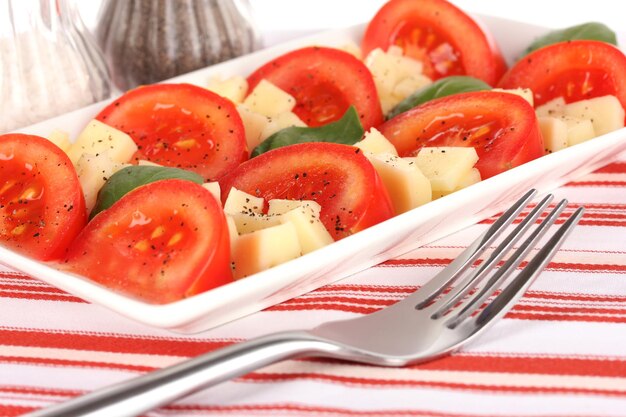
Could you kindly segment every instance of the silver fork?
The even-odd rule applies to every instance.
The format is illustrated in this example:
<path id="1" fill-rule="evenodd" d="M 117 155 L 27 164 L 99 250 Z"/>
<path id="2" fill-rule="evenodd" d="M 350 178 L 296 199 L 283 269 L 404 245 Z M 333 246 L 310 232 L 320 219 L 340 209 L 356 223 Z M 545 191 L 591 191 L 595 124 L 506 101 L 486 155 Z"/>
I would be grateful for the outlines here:
<path id="1" fill-rule="evenodd" d="M 36 412 L 30 416 L 135 416 L 195 392 L 282 360 L 298 357 L 319 356 L 384 366 L 398 367 L 433 359 L 455 350 L 484 331 L 511 308 L 553 256 L 583 214 L 583 207 L 578 208 L 552 235 L 542 248 L 518 272 L 518 267 L 557 219 L 567 204 L 563 199 L 531 233 L 531 228 L 546 209 L 553 197 L 548 195 L 506 236 L 486 260 L 470 269 L 488 247 L 531 201 L 537 192 L 531 189 L 450 264 L 430 281 L 404 300 L 370 315 L 347 320 L 325 323 L 311 330 L 280 332 L 227 347 Z M 528 235 L 502 266 L 494 268 L 524 235 Z M 518 273 L 498 291 L 507 278 L 516 272 Z M 487 282 L 477 290 L 477 285 L 488 277 Z"/>

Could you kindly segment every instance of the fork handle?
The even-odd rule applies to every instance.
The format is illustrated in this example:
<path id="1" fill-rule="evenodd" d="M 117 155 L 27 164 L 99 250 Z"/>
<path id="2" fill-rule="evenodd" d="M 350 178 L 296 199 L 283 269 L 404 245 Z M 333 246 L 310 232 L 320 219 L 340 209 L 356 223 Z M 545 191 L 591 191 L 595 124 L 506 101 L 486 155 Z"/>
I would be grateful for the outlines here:
<path id="1" fill-rule="evenodd" d="M 281 332 L 232 345 L 179 363 L 93 392 L 30 414 L 31 417 L 83 417 L 135 416 L 169 403 L 195 392 L 245 374 L 273 363 L 286 359 L 317 354 L 332 356 L 340 347 L 305 332 Z"/>

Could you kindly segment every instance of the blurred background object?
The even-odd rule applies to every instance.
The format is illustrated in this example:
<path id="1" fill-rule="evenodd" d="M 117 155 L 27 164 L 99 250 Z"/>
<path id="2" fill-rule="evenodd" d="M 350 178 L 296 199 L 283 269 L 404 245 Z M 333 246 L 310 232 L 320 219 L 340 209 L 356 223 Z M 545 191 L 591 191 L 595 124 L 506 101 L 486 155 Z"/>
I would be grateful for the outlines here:
<path id="1" fill-rule="evenodd" d="M 122 91 L 141 85 L 150 84 L 252 52 L 260 46 L 259 38 L 251 17 L 248 0 L 104 0 L 96 26 L 96 34 L 112 73 L 113 82 Z"/>
<path id="2" fill-rule="evenodd" d="M 73 0 L 1 0 L 0 5 L 0 95 L 0 133 L 7 132 L 84 106 L 111 97 L 112 91 L 107 66 L 91 35 L 84 25 Z"/>

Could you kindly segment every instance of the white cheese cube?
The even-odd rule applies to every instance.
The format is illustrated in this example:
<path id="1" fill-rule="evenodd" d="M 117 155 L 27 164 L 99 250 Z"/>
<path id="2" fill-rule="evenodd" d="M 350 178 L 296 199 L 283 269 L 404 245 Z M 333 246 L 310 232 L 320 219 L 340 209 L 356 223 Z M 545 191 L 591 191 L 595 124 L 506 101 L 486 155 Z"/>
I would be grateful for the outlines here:
<path id="1" fill-rule="evenodd" d="M 203 183 L 202 186 L 210 192 L 216 199 L 220 204 L 221 206 L 221 189 L 219 183 L 219 182 L 214 182 Z"/>
<path id="2" fill-rule="evenodd" d="M 243 102 L 244 105 L 253 111 L 268 117 L 276 116 L 282 113 L 292 111 L 295 106 L 296 102 L 295 98 L 273 84 L 266 80 L 261 80 L 246 99 Z"/>
<path id="3" fill-rule="evenodd" d="M 337 48 L 351 54 L 352 55 L 356 58 L 360 60 L 362 60 L 362 53 L 361 49 L 355 42 L 351 41 L 349 41 L 349 42 Z"/>
<path id="4" fill-rule="evenodd" d="M 114 161 L 120 163 L 127 163 L 131 161 L 132 157 L 137 150 L 137 146 L 129 135 L 97 120 L 93 119 L 88 124 L 78 137 L 76 141 L 69 149 L 67 154 L 75 165 L 82 154 L 96 155 L 107 152 L 109 158 Z"/>
<path id="5" fill-rule="evenodd" d="M 430 180 L 433 191 L 454 191 L 462 181 L 464 176 L 468 175 L 478 160 L 477 154 L 474 148 L 470 147 L 432 147 L 421 149 L 417 156 L 417 163 L 420 169 L 426 177 Z"/>
<path id="6" fill-rule="evenodd" d="M 520 96 L 527 101 L 530 105 L 534 107 L 534 98 L 532 90 L 525 88 L 504 89 L 500 88 L 494 88 L 490 91 L 500 92 L 504 92 Z"/>
<path id="7" fill-rule="evenodd" d="M 565 107 L 566 103 L 563 97 L 558 97 L 547 102 L 540 106 L 536 107 L 535 111 L 538 117 L 543 117 L 547 116 L 554 117 L 558 117 L 564 114 Z"/>
<path id="8" fill-rule="evenodd" d="M 334 240 L 320 219 L 319 215 L 321 208 L 317 202 L 310 202 L 309 203 L 298 207 L 278 216 L 281 223 L 285 223 L 290 222 L 295 226 L 301 248 L 303 254 L 305 254 L 334 242 Z"/>
<path id="9" fill-rule="evenodd" d="M 308 206 L 319 217 L 321 206 L 316 202 L 312 200 L 299 200 L 277 199 L 273 199 L 268 201 L 268 215 L 277 215 L 286 213 L 299 207 Z"/>
<path id="10" fill-rule="evenodd" d="M 226 215 L 226 221 L 229 235 L 230 249 L 231 257 L 232 259 L 232 255 L 236 241 L 239 236 L 234 219 L 230 215 Z M 231 266 L 232 268 L 232 263 Z"/>
<path id="11" fill-rule="evenodd" d="M 568 126 L 562 119 L 548 116 L 538 117 L 538 122 L 543 138 L 544 146 L 546 153 L 552 153 L 568 147 Z"/>
<path id="12" fill-rule="evenodd" d="M 368 132 L 366 132 L 362 140 L 353 145 L 357 147 L 366 152 L 374 154 L 379 154 L 383 153 L 387 154 L 398 155 L 397 151 L 394 145 L 386 138 L 376 129 L 372 127 Z"/>
<path id="13" fill-rule="evenodd" d="M 292 222 L 287 222 L 236 237 L 231 254 L 233 269 L 233 274 L 235 279 L 240 279 L 270 268 L 300 256 L 302 252 L 300 245 L 296 228 Z"/>
<path id="14" fill-rule="evenodd" d="M 248 91 L 248 82 L 243 76 L 234 76 L 224 80 L 219 77 L 214 77 L 208 82 L 207 88 L 217 94 L 230 100 L 235 103 L 241 103 L 244 99 Z"/>
<path id="15" fill-rule="evenodd" d="M 596 136 L 602 135 L 618 129 L 624 127 L 625 112 L 619 101 L 615 96 L 609 95 L 571 103 L 566 105 L 564 115 L 579 119 L 589 119 L 593 125 Z"/>
<path id="16" fill-rule="evenodd" d="M 427 177 L 422 173 L 417 164 L 416 158 L 400 158 L 394 154 L 367 154 L 366 155 L 376 170 L 387 190 L 391 199 L 396 214 L 400 214 L 431 201 L 432 195 L 431 183 Z"/>
<path id="17" fill-rule="evenodd" d="M 235 223 L 238 234 L 241 235 L 253 232 L 280 224 L 280 215 L 267 215 L 260 213 L 246 213 L 241 212 L 229 214 L 233 219 Z"/>
<path id="18" fill-rule="evenodd" d="M 262 134 L 269 121 L 268 117 L 258 113 L 254 112 L 244 105 L 238 105 L 237 108 L 239 114 L 242 120 L 244 127 L 247 145 L 248 149 L 251 151 L 262 142 Z"/>
<path id="19" fill-rule="evenodd" d="M 289 111 L 277 115 L 273 117 L 268 118 L 268 122 L 261 133 L 260 137 L 260 141 L 263 141 L 273 134 L 285 128 L 294 126 L 299 127 L 306 127 L 306 124 L 293 112 Z"/>
<path id="20" fill-rule="evenodd" d="M 432 80 L 426 76 L 422 74 L 415 74 L 407 77 L 399 81 L 394 87 L 392 93 L 393 97 L 398 103 L 406 98 L 412 94 L 417 90 L 423 87 L 432 83 Z"/>
<path id="21" fill-rule="evenodd" d="M 70 136 L 68 132 L 57 129 L 55 129 L 48 135 L 47 139 L 58 147 L 66 153 L 67 153 L 70 147 L 71 147 Z"/>
<path id="22" fill-rule="evenodd" d="M 576 144 L 584 142 L 595 137 L 596 135 L 591 120 L 587 119 L 581 119 L 573 118 L 565 116 L 561 116 L 561 120 L 565 121 L 567 128 L 567 134 L 568 146 L 572 146 Z"/>
<path id="23" fill-rule="evenodd" d="M 264 198 L 254 196 L 232 187 L 224 204 L 224 211 L 226 214 L 233 215 L 239 213 L 262 213 L 264 204 Z"/>
<path id="24" fill-rule="evenodd" d="M 447 195 L 481 181 L 481 176 L 479 170 L 476 168 L 472 168 L 469 173 L 462 178 L 458 185 L 456 189 L 450 192 L 439 191 L 433 192 L 433 200 L 437 199 L 446 195 Z"/>
<path id="25" fill-rule="evenodd" d="M 98 193 L 109 177 L 119 170 L 129 165 L 117 162 L 112 160 L 107 152 L 103 152 L 96 155 L 84 154 L 79 158 L 76 164 L 76 170 L 85 199 L 86 208 L 88 213 L 94 208 L 97 198 Z"/>

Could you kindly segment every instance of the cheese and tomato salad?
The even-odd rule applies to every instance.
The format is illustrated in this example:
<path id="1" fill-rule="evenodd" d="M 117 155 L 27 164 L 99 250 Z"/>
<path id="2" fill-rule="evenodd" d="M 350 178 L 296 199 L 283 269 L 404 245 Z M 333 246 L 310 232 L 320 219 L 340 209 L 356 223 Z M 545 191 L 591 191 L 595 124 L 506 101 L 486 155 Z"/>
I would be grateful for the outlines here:
<path id="1" fill-rule="evenodd" d="M 187 84 L 164 84 L 145 86 L 129 91 L 101 110 L 74 141 L 60 129 L 45 137 L 12 133 L 0 135 L 0 244 L 15 251 L 87 277 L 114 290 L 151 303 L 169 303 L 245 277 L 306 254 L 397 215 L 529 161 L 623 127 L 626 107 L 626 60 L 606 28 L 583 26 L 556 32 L 535 42 L 526 54 L 508 69 L 494 40 L 465 13 L 445 0 L 389 0 L 369 22 L 360 46 L 353 44 L 338 48 L 310 46 L 277 57 L 248 74 L 210 80 L 206 88 Z"/>

